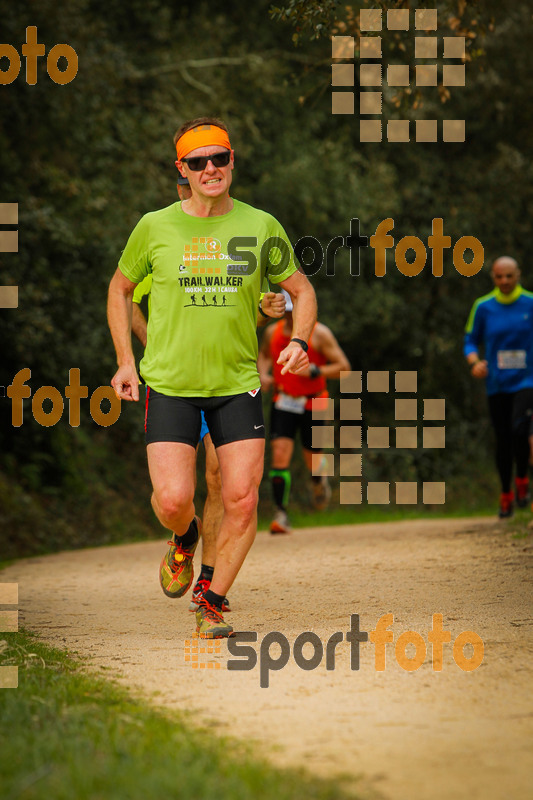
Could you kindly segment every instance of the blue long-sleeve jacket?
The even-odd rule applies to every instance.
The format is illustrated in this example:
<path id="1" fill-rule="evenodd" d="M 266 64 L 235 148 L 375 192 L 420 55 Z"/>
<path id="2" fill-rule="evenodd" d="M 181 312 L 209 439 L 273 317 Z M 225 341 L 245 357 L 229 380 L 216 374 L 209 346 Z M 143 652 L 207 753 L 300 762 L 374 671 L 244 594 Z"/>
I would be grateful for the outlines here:
<path id="1" fill-rule="evenodd" d="M 483 348 L 489 372 L 486 382 L 487 395 L 515 392 L 527 388 L 533 388 L 533 293 L 526 291 L 519 285 L 507 296 L 497 289 L 477 299 L 470 312 L 465 330 L 464 347 L 465 356 L 472 352 L 478 352 Z"/>

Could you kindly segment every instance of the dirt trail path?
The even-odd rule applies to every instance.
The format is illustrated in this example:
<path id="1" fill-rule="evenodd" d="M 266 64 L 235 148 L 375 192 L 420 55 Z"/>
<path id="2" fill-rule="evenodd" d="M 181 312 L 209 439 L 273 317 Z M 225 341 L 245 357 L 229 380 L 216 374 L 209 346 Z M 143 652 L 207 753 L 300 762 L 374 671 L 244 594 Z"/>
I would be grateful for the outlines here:
<path id="1" fill-rule="evenodd" d="M 250 671 L 227 671 L 227 643 L 223 642 L 220 655 L 199 655 L 200 660 L 220 667 L 193 668 L 184 655 L 184 641 L 191 636 L 195 619 L 187 610 L 189 599 L 168 600 L 158 588 L 157 569 L 165 544 L 157 542 L 73 552 L 19 562 L 0 573 L 0 581 L 18 581 L 21 623 L 55 646 L 65 646 L 89 658 L 94 667 L 112 667 L 129 687 L 154 694 L 154 701 L 189 710 L 197 720 L 214 726 L 218 732 L 257 741 L 259 750 L 277 764 L 301 765 L 320 775 L 343 773 L 363 776 L 360 786 L 392 800 L 530 799 L 533 762 L 533 612 L 531 578 L 533 547 L 528 539 L 513 539 L 503 526 L 486 519 L 407 522 L 299 530 L 289 537 L 273 537 L 261 532 L 230 595 L 234 611 L 228 617 L 236 630 L 256 630 L 259 645 L 268 631 L 281 631 L 292 644 L 300 632 L 314 630 L 324 642 L 336 631 L 349 631 L 350 614 L 360 614 L 361 630 L 371 632 L 382 614 L 394 613 L 394 643 L 406 629 L 421 633 L 426 642 L 434 613 L 442 613 L 453 640 L 465 629 L 477 632 L 485 643 L 485 659 L 477 670 L 465 673 L 454 664 L 451 645 L 445 645 L 443 671 L 433 672 L 430 646 L 421 669 L 408 673 L 397 664 L 392 643 L 386 646 L 387 668 L 381 673 L 374 670 L 374 644 L 362 643 L 360 671 L 350 670 L 350 646 L 345 640 L 337 646 L 335 671 L 326 671 L 325 660 L 313 671 L 301 671 L 292 658 L 284 669 L 270 674 L 270 688 L 259 688 L 259 666 Z M 303 653 L 312 656 L 310 644 Z"/>

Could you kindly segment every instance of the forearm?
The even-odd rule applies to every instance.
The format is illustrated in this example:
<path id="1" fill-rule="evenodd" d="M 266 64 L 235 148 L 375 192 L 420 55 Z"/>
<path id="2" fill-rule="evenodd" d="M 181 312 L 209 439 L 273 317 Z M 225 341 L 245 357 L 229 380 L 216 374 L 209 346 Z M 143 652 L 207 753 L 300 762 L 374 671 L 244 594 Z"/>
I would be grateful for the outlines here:
<path id="1" fill-rule="evenodd" d="M 117 362 L 119 366 L 135 364 L 131 341 L 132 297 L 133 291 L 124 291 L 114 286 L 112 281 L 109 290 L 107 311 L 108 323 L 115 348 L 117 358 Z"/>
<path id="2" fill-rule="evenodd" d="M 476 361 L 481 359 L 480 352 L 480 347 L 483 348 L 484 336 L 476 316 L 473 321 L 472 327 L 465 330 L 463 341 L 463 354 L 465 357 L 468 364 L 473 365 Z"/>
<path id="3" fill-rule="evenodd" d="M 265 354 L 263 350 L 261 349 L 258 354 L 257 364 L 258 372 L 262 379 L 270 376 L 272 368 L 272 360 L 270 356 Z"/>
<path id="4" fill-rule="evenodd" d="M 310 284 L 305 290 L 298 293 L 298 295 L 293 297 L 293 327 L 291 337 L 301 339 L 308 343 L 317 319 L 317 305 L 315 293 Z"/>
<path id="5" fill-rule="evenodd" d="M 147 322 L 139 306 L 139 304 L 134 302 L 132 305 L 132 313 L 131 326 L 133 334 L 138 338 L 142 345 L 146 348 L 147 340 Z"/>

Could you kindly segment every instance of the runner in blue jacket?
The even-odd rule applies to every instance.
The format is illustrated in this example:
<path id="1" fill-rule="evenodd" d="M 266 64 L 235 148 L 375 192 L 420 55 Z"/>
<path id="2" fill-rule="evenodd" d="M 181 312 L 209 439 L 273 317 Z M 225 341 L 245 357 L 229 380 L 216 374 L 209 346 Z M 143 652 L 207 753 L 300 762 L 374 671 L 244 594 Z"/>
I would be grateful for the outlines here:
<path id="1" fill-rule="evenodd" d="M 464 352 L 473 377 L 486 380 L 489 410 L 496 437 L 496 463 L 501 482 L 499 517 L 512 516 L 514 500 L 519 507 L 525 507 L 530 500 L 528 471 L 529 455 L 529 426 L 533 411 L 533 293 L 524 290 L 520 283 L 521 274 L 517 262 L 512 258 L 503 255 L 493 263 L 491 274 L 496 289 L 475 301 L 470 313 L 465 330 Z M 515 491 L 511 490 L 513 460 L 516 464 Z M 480 347 L 484 352 L 484 358 L 479 355 Z"/>

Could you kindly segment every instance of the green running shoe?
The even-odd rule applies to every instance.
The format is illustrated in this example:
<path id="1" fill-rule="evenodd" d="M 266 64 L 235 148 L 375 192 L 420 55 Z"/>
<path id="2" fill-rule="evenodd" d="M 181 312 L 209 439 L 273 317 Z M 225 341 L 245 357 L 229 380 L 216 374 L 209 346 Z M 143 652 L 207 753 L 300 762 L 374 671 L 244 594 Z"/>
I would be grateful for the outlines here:
<path id="1" fill-rule="evenodd" d="M 203 596 L 198 599 L 198 608 L 196 612 L 197 634 L 200 638 L 216 639 L 217 638 L 229 638 L 233 633 L 233 627 L 225 623 L 220 609 L 208 603 Z"/>
<path id="2" fill-rule="evenodd" d="M 196 516 L 189 527 L 194 526 L 197 533 L 196 542 L 191 546 L 185 548 L 175 542 L 175 534 L 169 542 L 170 548 L 163 558 L 160 566 L 159 577 L 161 587 L 166 596 L 173 598 L 179 598 L 187 592 L 193 581 L 193 556 L 200 538 L 201 524 L 200 518 Z"/>

